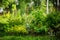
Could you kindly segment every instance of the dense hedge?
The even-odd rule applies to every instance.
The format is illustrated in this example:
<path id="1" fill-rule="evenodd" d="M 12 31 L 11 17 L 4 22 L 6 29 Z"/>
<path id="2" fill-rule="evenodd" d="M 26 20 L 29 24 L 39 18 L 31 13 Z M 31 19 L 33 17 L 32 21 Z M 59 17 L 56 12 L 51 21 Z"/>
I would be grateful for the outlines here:
<path id="1" fill-rule="evenodd" d="M 54 11 L 56 12 L 52 12 L 52 13 L 47 15 L 47 17 L 46 21 L 48 25 L 47 26 L 51 28 L 53 30 L 54 36 L 55 34 L 58 39 L 59 39 L 60 35 L 60 12 L 58 11 L 59 12 Z"/>
<path id="2" fill-rule="evenodd" d="M 0 29 L 2 29 L 4 32 L 9 33 L 19 33 L 17 34 L 22 33 L 26 34 L 30 32 L 31 33 L 44 33 L 48 31 L 48 30 L 44 22 L 45 22 L 45 18 L 46 18 L 45 14 L 43 13 L 39 10 L 38 9 L 35 13 L 35 11 L 31 12 L 32 13 L 28 15 L 24 14 L 22 15 L 24 16 L 18 15 L 20 16 L 15 15 L 17 16 L 14 16 L 11 14 L 10 13 L 2 16 L 0 18 L 1 18 L 0 23 Z M 6 17 L 6 15 L 7 15 L 7 16 Z M 1 31 L 2 30 L 0 30 L 0 31 Z"/>

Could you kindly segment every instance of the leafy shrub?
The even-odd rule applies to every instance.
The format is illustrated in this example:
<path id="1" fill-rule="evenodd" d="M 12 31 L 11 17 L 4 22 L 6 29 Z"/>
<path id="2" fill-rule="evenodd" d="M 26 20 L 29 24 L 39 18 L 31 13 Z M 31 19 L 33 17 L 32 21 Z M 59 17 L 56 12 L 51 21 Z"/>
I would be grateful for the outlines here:
<path id="1" fill-rule="evenodd" d="M 12 31 L 10 32 L 14 31 L 12 29 L 12 27 L 15 28 L 17 27 L 13 27 L 13 26 L 18 25 L 23 25 L 24 20 L 22 20 L 24 19 L 20 16 L 15 15 L 17 16 L 11 16 L 13 15 L 9 13 L 7 14 L 5 16 L 5 14 L 2 16 L 0 16 L 0 28 L 1 34 L 3 32 L 7 32 L 5 31 L 9 32 Z M 19 29 L 18 31 L 16 30 L 19 28 L 21 28 L 18 26 L 17 29 L 15 29 L 14 28 L 15 32 L 17 31 L 18 34 Z M 24 30 L 22 29 L 26 27 L 21 27 L 22 28 L 21 31 L 22 31 L 21 34 L 22 32 L 27 31 L 24 29 L 25 30 L 23 31 Z"/>
<path id="2" fill-rule="evenodd" d="M 9 24 L 8 19 L 1 16 L 0 19 L 0 30 L 2 28 L 3 31 L 3 28 Z"/>
<path id="3" fill-rule="evenodd" d="M 17 16 L 9 18 L 9 24 L 10 26 L 19 25 L 23 25 L 24 21 L 24 20 L 21 16 L 17 17 L 19 16 Z"/>
<path id="4" fill-rule="evenodd" d="M 47 34 L 48 30 L 49 29 L 45 26 L 37 27 L 34 26 L 34 28 L 32 28 L 33 32 L 37 34 L 44 34 L 42 35 Z"/>
<path id="5" fill-rule="evenodd" d="M 8 26 L 9 23 L 7 18 L 5 18 L 2 16 L 0 16 L 0 36 L 4 36 L 5 30 L 4 32 L 4 27 Z"/>
<path id="6" fill-rule="evenodd" d="M 60 13 L 55 11 L 56 12 L 53 12 L 47 15 L 47 19 L 46 20 L 48 27 L 50 27 L 53 31 L 54 33 L 55 31 L 55 35 L 59 30 L 60 32 Z"/>
<path id="7" fill-rule="evenodd" d="M 23 14 L 22 16 L 21 15 L 19 15 L 18 14 L 16 15 L 15 16 L 13 14 L 11 14 L 8 12 L 8 14 L 4 15 L 4 17 L 0 19 L 3 19 L 3 20 L 1 20 L 1 23 L 5 26 L 3 27 L 4 29 L 3 29 L 5 32 L 7 32 L 7 33 L 11 33 L 12 31 L 13 33 L 25 33 L 25 32 L 28 33 L 28 32 L 31 32 L 31 33 L 34 32 L 35 33 L 36 32 L 36 33 L 47 32 L 48 31 L 47 26 L 45 25 L 46 14 L 44 13 L 41 10 L 38 10 L 36 11 L 35 9 L 34 11 L 31 12 L 31 14 L 27 15 L 26 14 Z M 18 25 L 24 25 L 24 26 L 18 26 Z M 15 25 L 17 25 L 16 27 Z M 5 20 L 5 19 L 7 19 Z M 2 22 L 3 21 L 3 22 Z M 5 23 L 4 22 L 5 22 Z M 5 25 L 6 24 L 6 25 Z"/>
<path id="8" fill-rule="evenodd" d="M 45 22 L 46 14 L 44 13 L 41 10 L 37 10 L 37 11 L 35 10 L 35 11 L 32 11 L 32 13 L 31 14 L 27 16 L 27 19 L 26 22 L 28 24 L 28 26 L 30 29 L 31 32 L 36 32 L 37 33 L 43 32 L 43 29 L 45 31 L 47 30 L 47 27 L 44 22 Z M 45 27 L 44 26 L 45 26 Z M 44 28 L 43 27 L 44 27 Z M 45 30 L 46 29 L 46 30 Z"/>
<path id="9" fill-rule="evenodd" d="M 21 25 L 17 25 L 15 26 L 9 27 L 7 28 L 6 26 L 5 31 L 7 33 L 12 33 L 12 34 L 16 33 L 20 34 L 18 33 L 27 34 L 27 31 L 25 26 Z"/>

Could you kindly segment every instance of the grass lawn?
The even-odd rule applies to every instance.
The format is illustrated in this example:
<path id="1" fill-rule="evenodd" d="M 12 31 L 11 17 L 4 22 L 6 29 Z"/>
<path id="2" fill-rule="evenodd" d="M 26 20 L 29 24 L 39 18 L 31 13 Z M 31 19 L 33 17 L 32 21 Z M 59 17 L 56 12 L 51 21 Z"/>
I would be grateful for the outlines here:
<path id="1" fill-rule="evenodd" d="M 0 37 L 0 40 L 56 40 L 55 37 L 45 36 L 33 36 L 30 35 L 26 36 L 6 36 Z"/>

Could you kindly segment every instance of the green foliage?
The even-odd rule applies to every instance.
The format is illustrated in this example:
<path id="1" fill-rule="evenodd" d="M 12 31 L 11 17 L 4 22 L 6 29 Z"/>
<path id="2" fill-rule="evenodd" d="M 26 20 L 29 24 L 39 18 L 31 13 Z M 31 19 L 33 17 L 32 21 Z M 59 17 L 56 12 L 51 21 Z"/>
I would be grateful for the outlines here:
<path id="1" fill-rule="evenodd" d="M 1 20 L 0 20 L 0 30 L 2 34 L 2 32 L 10 33 L 9 34 L 13 32 L 13 33 L 24 33 L 25 34 L 27 33 L 26 27 L 23 25 L 24 24 L 24 21 L 23 18 L 21 16 L 17 16 L 17 15 L 14 17 L 14 16 L 12 16 L 11 14 L 7 14 L 0 17 Z M 11 15 L 10 17 L 8 15 Z M 19 26 L 19 25 L 21 25 Z M 7 15 L 7 16 L 6 16 Z M 9 17 L 9 18 L 8 18 Z M 3 31 L 2 30 L 3 30 Z"/>
<path id="2" fill-rule="evenodd" d="M 23 21 L 22 17 L 11 17 L 9 21 L 9 25 L 11 26 L 23 24 L 24 20 Z"/>
<path id="3" fill-rule="evenodd" d="M 9 27 L 5 27 L 4 31 L 10 34 L 10 33 L 14 34 L 12 33 L 17 33 L 20 34 L 18 33 L 26 34 L 27 32 L 26 27 L 22 25 L 18 25 L 18 27 L 16 24 L 15 26 Z"/>
<path id="4" fill-rule="evenodd" d="M 58 27 L 56 26 L 60 24 L 60 13 L 58 12 L 54 12 L 50 14 L 48 14 L 47 18 L 47 22 L 48 26 L 58 28 Z"/>
<path id="5" fill-rule="evenodd" d="M 29 9 L 27 10 L 27 5 L 29 5 L 30 6 L 29 3 L 31 2 L 31 0 L 18 0 L 18 5 L 15 3 L 16 0 L 2 0 L 2 1 L 0 1 L 1 8 L 2 7 L 8 11 L 6 11 L 6 14 L 4 13 L 4 15 L 0 16 L 0 31 L 2 31 L 3 30 L 3 32 L 6 32 L 6 33 L 28 33 L 28 32 L 31 32 L 31 33 L 34 32 L 34 33 L 39 33 L 40 34 L 41 33 L 45 34 L 45 33 L 47 33 L 49 27 L 51 27 L 52 28 L 53 27 L 53 28 L 58 28 L 59 29 L 59 26 L 60 26 L 60 14 L 58 12 L 53 12 L 51 11 L 50 14 L 48 14 L 46 15 L 45 13 L 46 13 L 46 0 L 41 1 L 41 0 L 33 0 L 34 1 L 34 4 L 35 6 L 33 6 L 31 7 L 31 10 Z M 30 10 L 31 12 L 29 12 L 30 14 L 27 14 L 26 11 L 29 11 Z M 50 3 L 49 5 L 52 5 L 52 3 Z M 36 9 L 33 8 L 36 7 Z M 37 6 L 39 6 L 38 8 Z M 5 10 L 4 10 L 5 11 Z M 51 13 L 52 12 L 52 13 Z M 59 26 L 58 25 L 59 25 Z"/>
<path id="6" fill-rule="evenodd" d="M 48 28 L 51 28 L 53 31 L 53 33 L 54 31 L 56 36 L 59 40 L 60 34 L 60 12 L 58 10 L 57 12 L 55 11 L 47 15 L 47 19 L 46 20 Z"/>
<path id="7" fill-rule="evenodd" d="M 25 36 L 27 35 L 23 36 L 19 35 L 21 36 L 7 36 L 1 37 L 1 39 L 0 40 L 56 40 L 56 38 L 55 37 L 47 36 L 48 35 L 44 36 L 35 36 L 29 35 Z"/>
<path id="8" fill-rule="evenodd" d="M 0 17 L 0 23 L 3 24 L 8 24 L 8 19 L 3 17 Z"/>
<path id="9" fill-rule="evenodd" d="M 0 24 L 1 23 L 4 24 L 5 23 L 6 25 L 4 25 L 4 27 L 3 27 L 5 31 L 6 32 L 7 31 L 7 34 L 8 32 L 16 32 L 19 33 L 20 31 L 23 31 L 24 32 L 25 29 L 25 32 L 29 32 L 28 30 L 26 30 L 26 28 L 28 28 L 31 31 L 33 32 L 33 31 L 37 33 L 40 33 L 44 31 L 44 32 L 47 32 L 48 30 L 47 27 L 44 22 L 45 22 L 45 19 L 46 19 L 46 14 L 39 10 L 36 11 L 32 11 L 31 14 L 27 15 L 26 14 L 23 14 L 22 17 L 19 12 L 20 10 L 19 10 L 17 15 L 10 14 L 9 12 L 6 14 L 3 15 L 4 17 L 3 20 L 1 20 Z M 18 28 L 20 28 L 19 25 L 22 25 L 21 28 L 24 28 L 22 27 L 24 25 L 26 27 L 24 30 L 20 30 L 20 29 L 18 29 Z M 28 22 L 28 26 L 26 26 Z M 31 28 L 28 28 L 28 26 Z M 17 27 L 15 25 L 17 25 Z M 16 30 L 15 28 L 17 28 Z M 2 21 L 4 21 L 2 22 Z M 12 28 L 14 28 L 12 29 Z M 34 30 L 32 31 L 32 30 Z M 1 18 L 2 19 L 2 18 Z M 6 19 L 6 20 L 5 19 Z M 18 30 L 17 30 L 18 29 Z M 21 33 L 22 33 L 22 32 Z"/>
<path id="10" fill-rule="evenodd" d="M 30 15 L 26 15 L 24 16 L 25 18 L 25 25 L 28 24 L 29 29 L 30 27 L 30 32 L 32 30 L 37 33 L 40 33 L 44 31 L 45 32 L 49 31 L 48 30 L 46 25 L 45 24 L 47 23 L 44 23 L 46 18 L 46 14 L 41 11 L 42 10 L 36 10 L 38 11 L 34 10 L 36 11 L 32 11 Z"/>
<path id="11" fill-rule="evenodd" d="M 9 4 L 14 3 L 15 0 L 2 0 L 0 4 L 1 6 L 5 8 L 6 6 L 7 8 Z"/>

